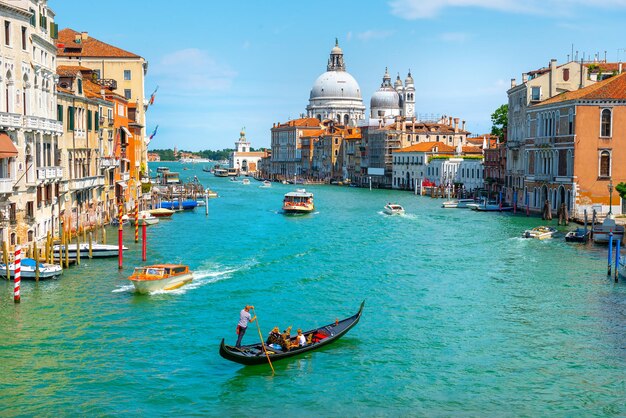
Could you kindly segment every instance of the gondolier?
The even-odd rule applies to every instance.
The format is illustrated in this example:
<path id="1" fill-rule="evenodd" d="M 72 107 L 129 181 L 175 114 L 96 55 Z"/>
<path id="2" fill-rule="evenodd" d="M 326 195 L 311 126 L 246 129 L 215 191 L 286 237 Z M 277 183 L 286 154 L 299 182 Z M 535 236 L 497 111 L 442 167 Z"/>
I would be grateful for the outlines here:
<path id="1" fill-rule="evenodd" d="M 256 321 L 256 316 L 252 317 L 248 310 L 255 308 L 251 305 L 246 305 L 240 312 L 240 319 L 237 326 L 237 330 L 238 338 L 235 347 L 240 348 L 242 339 L 247 329 L 248 323 Z"/>

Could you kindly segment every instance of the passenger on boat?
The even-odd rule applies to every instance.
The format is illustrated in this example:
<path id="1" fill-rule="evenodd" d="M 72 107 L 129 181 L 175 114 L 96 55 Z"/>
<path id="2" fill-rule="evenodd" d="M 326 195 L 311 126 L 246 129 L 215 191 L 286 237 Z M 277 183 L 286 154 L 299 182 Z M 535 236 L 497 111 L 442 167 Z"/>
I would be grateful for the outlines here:
<path id="1" fill-rule="evenodd" d="M 306 345 L 306 338 L 303 334 L 301 329 L 298 329 L 297 331 L 297 335 L 295 343 L 295 347 L 301 347 Z"/>
<path id="2" fill-rule="evenodd" d="M 284 330 L 282 335 L 281 338 L 281 346 L 283 350 L 288 351 L 291 347 L 291 341 L 290 331 L 292 327 L 293 326 L 289 326 L 286 330 Z"/>
<path id="3" fill-rule="evenodd" d="M 246 305 L 240 312 L 240 319 L 237 326 L 237 330 L 238 338 L 235 347 L 241 347 L 241 342 L 244 335 L 247 329 L 248 323 L 256 321 L 256 316 L 252 317 L 248 310 L 255 308 L 251 305 Z"/>
<path id="4" fill-rule="evenodd" d="M 272 329 L 272 330 L 269 334 L 268 339 L 267 337 L 266 344 L 269 346 L 276 345 L 280 347 L 281 345 L 282 337 L 280 333 L 278 325 Z"/>

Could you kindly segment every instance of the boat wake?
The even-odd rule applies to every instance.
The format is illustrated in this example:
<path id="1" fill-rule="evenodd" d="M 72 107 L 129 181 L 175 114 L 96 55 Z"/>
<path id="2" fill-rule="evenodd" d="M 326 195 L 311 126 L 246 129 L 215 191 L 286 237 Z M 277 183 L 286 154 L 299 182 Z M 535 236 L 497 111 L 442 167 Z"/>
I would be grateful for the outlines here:
<path id="1" fill-rule="evenodd" d="M 134 285 L 130 284 L 131 285 L 124 285 L 119 287 L 112 290 L 112 293 L 116 293 L 127 292 L 133 293 L 134 291 Z"/>

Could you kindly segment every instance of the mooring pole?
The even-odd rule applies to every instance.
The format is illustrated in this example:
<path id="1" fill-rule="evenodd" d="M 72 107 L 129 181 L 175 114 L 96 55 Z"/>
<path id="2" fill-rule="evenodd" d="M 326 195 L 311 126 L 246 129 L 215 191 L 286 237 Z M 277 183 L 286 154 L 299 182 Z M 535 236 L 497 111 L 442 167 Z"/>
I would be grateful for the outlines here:
<path id="1" fill-rule="evenodd" d="M 618 278 L 618 272 L 620 256 L 620 242 L 619 235 L 616 240 L 615 260 L 615 273 L 614 271 L 615 282 L 617 282 Z"/>
<path id="2" fill-rule="evenodd" d="M 139 220 L 138 201 L 137 203 L 136 201 L 134 210 L 135 226 L 135 243 L 138 243 L 139 241 Z"/>
<path id="3" fill-rule="evenodd" d="M 21 249 L 20 245 L 17 245 L 15 250 L 14 267 L 15 272 L 14 273 L 14 303 L 20 303 L 21 301 L 20 293 L 21 271 Z"/>
<path id="4" fill-rule="evenodd" d="M 146 262 L 147 258 L 147 226 L 145 222 L 145 220 L 142 226 L 142 261 Z"/>
<path id="5" fill-rule="evenodd" d="M 118 206 L 118 219 L 119 223 L 118 230 L 118 269 L 123 269 L 123 229 L 122 225 L 123 219 L 122 220 L 123 214 L 123 204 L 120 202 Z"/>
<path id="6" fill-rule="evenodd" d="M 611 228 L 609 235 L 609 239 L 608 256 L 608 266 L 607 275 L 610 276 L 611 274 L 612 260 L 612 256 L 613 236 L 613 232 Z"/>

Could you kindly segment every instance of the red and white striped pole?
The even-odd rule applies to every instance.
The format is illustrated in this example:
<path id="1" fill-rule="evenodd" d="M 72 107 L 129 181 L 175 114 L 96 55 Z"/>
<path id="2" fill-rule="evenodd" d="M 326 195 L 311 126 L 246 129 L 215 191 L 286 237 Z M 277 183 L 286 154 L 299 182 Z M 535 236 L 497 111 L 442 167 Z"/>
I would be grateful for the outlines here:
<path id="1" fill-rule="evenodd" d="M 21 299 L 20 294 L 21 270 L 21 247 L 18 245 L 15 250 L 14 269 L 14 303 L 20 303 Z"/>
<path id="2" fill-rule="evenodd" d="M 135 228 L 135 243 L 138 243 L 139 241 L 139 219 L 138 200 L 135 204 L 134 210 Z"/>

